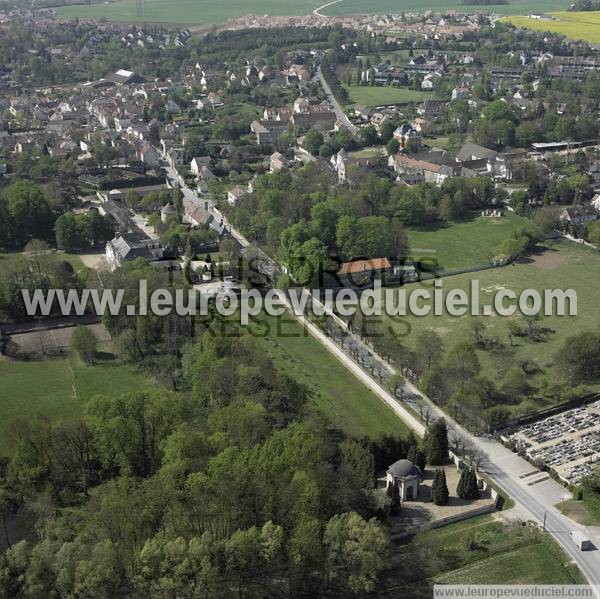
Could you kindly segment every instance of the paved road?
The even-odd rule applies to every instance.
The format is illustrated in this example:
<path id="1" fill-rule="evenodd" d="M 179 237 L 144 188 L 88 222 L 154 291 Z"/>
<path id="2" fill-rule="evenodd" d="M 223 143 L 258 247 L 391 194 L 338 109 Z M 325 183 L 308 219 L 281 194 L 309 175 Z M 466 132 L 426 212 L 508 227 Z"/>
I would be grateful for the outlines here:
<path id="1" fill-rule="evenodd" d="M 323 76 L 321 71 L 321 67 L 319 64 L 317 71 L 317 75 L 329 101 L 333 107 L 336 114 L 337 118 L 350 133 L 354 135 L 358 132 L 358 128 L 352 124 L 332 93 L 330 88 Z"/>
<path id="2" fill-rule="evenodd" d="M 554 507 L 563 488 L 552 480 L 550 489 L 541 485 L 529 486 L 522 475 L 533 470 L 532 466 L 492 438 L 475 437 L 439 408 L 410 383 L 404 385 L 402 402 L 396 398 L 365 369 L 369 368 L 383 382 L 396 371 L 355 335 L 341 331 L 339 338 L 327 335 L 303 315 L 299 316 L 294 313 L 287 297 L 280 292 L 279 298 L 302 325 L 351 372 L 379 397 L 385 403 L 419 436 L 423 436 L 425 427 L 414 414 L 422 408 L 429 411 L 433 417 L 444 417 L 448 424 L 450 438 L 457 437 L 464 440 L 488 456 L 481 468 L 489 478 L 507 493 L 523 513 L 529 514 L 531 519 L 541 524 L 545 521 L 546 529 L 578 566 L 591 585 L 597 585 L 596 594 L 600 598 L 600 537 L 596 528 L 586 528 L 565 517 Z M 571 542 L 570 533 L 574 530 L 583 531 L 597 545 L 595 550 L 582 552 Z M 251 246 L 246 238 L 223 218 L 224 225 L 243 248 Z M 273 269 L 280 267 L 264 254 L 265 260 L 272 262 Z M 187 189 L 184 181 L 181 189 Z"/>
<path id="3" fill-rule="evenodd" d="M 313 14 L 324 18 L 328 18 L 328 15 L 323 15 L 320 11 L 328 7 L 329 6 L 333 5 L 342 1 L 343 0 L 334 0 L 324 4 L 313 10 Z"/>
<path id="4" fill-rule="evenodd" d="M 200 207 L 204 208 L 206 202 L 208 202 L 208 212 L 213 215 L 213 219 L 210 223 L 209 226 L 217 232 L 222 235 L 224 227 L 224 217 L 214 206 L 212 200 L 208 198 L 200 198 L 195 192 L 190 189 L 184 179 L 175 168 L 168 165 L 164 165 L 170 180 L 178 185 L 183 197 Z"/>

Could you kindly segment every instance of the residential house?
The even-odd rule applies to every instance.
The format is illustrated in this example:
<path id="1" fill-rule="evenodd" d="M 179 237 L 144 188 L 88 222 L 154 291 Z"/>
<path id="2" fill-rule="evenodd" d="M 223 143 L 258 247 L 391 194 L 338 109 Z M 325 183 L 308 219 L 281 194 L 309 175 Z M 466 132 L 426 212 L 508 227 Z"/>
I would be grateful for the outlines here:
<path id="1" fill-rule="evenodd" d="M 280 135 L 288 129 L 289 123 L 284 121 L 270 120 L 260 120 L 262 121 L 254 120 L 251 125 L 251 131 L 255 134 L 258 145 L 269 145 L 274 143 Z"/>
<path id="2" fill-rule="evenodd" d="M 194 157 L 191 161 L 190 165 L 190 169 L 193 175 L 197 177 L 199 176 L 200 172 L 203 167 L 210 167 L 211 163 L 211 156 L 202 156 L 200 157 Z"/>
<path id="3" fill-rule="evenodd" d="M 274 152 L 270 157 L 270 172 L 272 173 L 277 172 L 282 169 L 288 165 L 288 160 L 282 154 L 278 152 Z"/>
<path id="4" fill-rule="evenodd" d="M 290 121 L 294 126 L 298 125 L 304 128 L 309 129 L 313 128 L 322 131 L 329 131 L 333 129 L 336 122 L 336 116 L 334 111 L 326 110 L 321 110 L 317 111 L 312 111 L 308 113 L 296 113 L 292 114 Z"/>
<path id="5" fill-rule="evenodd" d="M 394 131 L 393 136 L 399 143 L 401 148 L 403 149 L 409 146 L 414 150 L 417 150 L 421 147 L 422 141 L 421 135 L 408 123 L 404 123 Z"/>
<path id="6" fill-rule="evenodd" d="M 571 230 L 576 227 L 589 223 L 598 219 L 598 213 L 594 208 L 594 206 L 585 206 L 583 207 L 568 207 L 563 210 L 560 216 L 561 221 L 567 230 Z"/>
<path id="7" fill-rule="evenodd" d="M 107 243 L 105 251 L 107 263 L 112 271 L 125 262 L 141 258 L 150 262 L 162 259 L 164 254 L 164 249 L 161 244 L 159 239 L 149 239 L 140 233 L 134 232 L 127 233 L 116 233 L 114 239 Z"/>
<path id="8" fill-rule="evenodd" d="M 137 158 L 149 166 L 154 168 L 160 166 L 160 155 L 156 149 L 149 143 L 146 142 L 142 144 L 137 153 Z"/>
<path id="9" fill-rule="evenodd" d="M 235 205 L 239 200 L 243 196 L 247 195 L 247 190 L 241 187 L 237 186 L 232 188 L 228 192 L 227 197 L 228 201 L 231 205 Z"/>
<path id="10" fill-rule="evenodd" d="M 392 265 L 387 257 L 380 257 L 376 258 L 356 260 L 348 262 L 342 263 L 337 272 L 337 278 L 342 285 L 362 287 L 371 283 L 376 279 L 381 279 L 393 273 Z"/>
<path id="11" fill-rule="evenodd" d="M 343 149 L 331 157 L 330 162 L 337 174 L 339 183 L 347 183 L 352 184 L 352 169 L 363 170 L 372 168 L 376 165 L 377 160 L 371 157 L 363 157 L 359 158 L 349 157 Z"/>
<path id="12" fill-rule="evenodd" d="M 394 171 L 400 175 L 411 174 L 423 175 L 424 181 L 440 185 L 448 178 L 459 174 L 460 169 L 457 165 L 447 164 L 438 164 L 428 161 L 398 153 L 389 157 L 388 164 Z"/>
<path id="13" fill-rule="evenodd" d="M 198 171 L 197 178 L 197 189 L 198 193 L 204 194 L 209 191 L 209 183 L 218 179 L 207 165 L 201 165 Z"/>

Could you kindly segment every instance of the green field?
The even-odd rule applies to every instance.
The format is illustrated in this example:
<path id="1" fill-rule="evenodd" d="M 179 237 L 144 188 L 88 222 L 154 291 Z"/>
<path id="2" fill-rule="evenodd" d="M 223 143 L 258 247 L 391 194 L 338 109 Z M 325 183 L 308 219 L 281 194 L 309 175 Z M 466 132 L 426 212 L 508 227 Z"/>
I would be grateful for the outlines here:
<path id="1" fill-rule="evenodd" d="M 52 420 L 59 420 L 80 415 L 84 403 L 96 394 L 112 396 L 144 388 L 151 383 L 145 375 L 136 372 L 129 367 L 107 361 L 87 367 L 74 357 L 32 362 L 0 361 L 0 375 L 3 391 L 0 401 L 0 456 L 10 454 L 10 424 L 18 419 L 31 420 L 41 415 Z M 376 438 L 384 434 L 407 435 L 408 429 L 391 410 L 359 382 L 323 347 L 312 337 L 304 335 L 299 326 L 289 316 L 278 330 L 275 318 L 266 318 L 270 333 L 262 337 L 261 342 L 279 368 L 308 387 L 313 407 L 335 426 L 354 436 Z"/>
<path id="2" fill-rule="evenodd" d="M 399 596 L 431 598 L 433 584 L 584 584 L 584 578 L 562 550 L 553 542 L 549 535 L 533 528 L 503 523 L 490 516 L 483 516 L 421 533 L 411 542 L 395 550 L 392 560 L 395 565 L 382 582 L 380 596 L 389 597 Z M 397 580 L 403 580 L 399 587 Z"/>
<path id="3" fill-rule="evenodd" d="M 323 10 L 321 14 L 334 15 L 339 15 L 357 13 L 385 13 L 418 12 L 433 11 L 441 12 L 449 10 L 472 13 L 477 12 L 491 12 L 504 15 L 524 14 L 530 12 L 543 12 L 564 10 L 568 8 L 570 4 L 568 0 L 511 0 L 505 5 L 465 5 L 459 0 L 431 0 L 425 4 L 416 0 L 375 0 L 370 2 L 366 0 L 343 0 L 340 2 L 332 5 Z"/>
<path id="4" fill-rule="evenodd" d="M 304 335 L 304 330 L 287 314 L 278 330 L 276 319 L 272 317 L 261 317 L 261 322 L 266 322 L 270 328 L 269 334 L 262 337 L 261 341 L 280 369 L 308 387 L 310 391 L 313 405 L 332 425 L 341 429 L 351 436 L 377 438 L 384 434 L 407 435 L 409 430 L 390 409 L 369 390 L 365 387 L 313 337 Z"/>
<path id="5" fill-rule="evenodd" d="M 105 18 L 111 21 L 180 23 L 208 25 L 222 23 L 228 19 L 250 14 L 261 15 L 298 15 L 307 14 L 323 3 L 318 0 L 301 0 L 293 3 L 276 0 L 236 0 L 224 3 L 217 0 L 143 0 L 141 17 L 137 12 L 137 0 L 119 0 L 99 4 L 66 6 L 58 9 L 58 18 Z"/>
<path id="6" fill-rule="evenodd" d="M 75 254 L 68 254 L 62 251 L 52 251 L 50 255 L 55 255 L 64 260 L 71 263 L 74 269 L 77 271 L 84 269 L 85 267 L 79 256 Z M 0 252 L 0 268 L 6 267 L 10 267 L 20 259 L 24 254 L 17 252 Z"/>
<path id="7" fill-rule="evenodd" d="M 547 31 L 562 34 L 569 38 L 577 40 L 581 39 L 594 43 L 600 42 L 600 11 L 590 11 L 588 12 L 554 12 L 550 15 L 556 18 L 552 21 L 533 19 L 527 16 L 512 16 L 505 19 L 516 26 L 544 32 Z"/>
<path id="8" fill-rule="evenodd" d="M 515 232 L 525 224 L 526 220 L 507 211 L 505 216 L 498 218 L 478 217 L 468 221 L 458 222 L 442 228 L 418 230 L 414 229 L 407 229 L 411 254 L 414 260 L 424 260 L 430 263 L 437 264 L 442 270 L 449 270 L 487 264 L 494 252 L 503 241 L 513 236 Z"/>
<path id="9" fill-rule="evenodd" d="M 597 299 L 600 294 L 600 256 L 593 251 L 565 241 L 546 245 L 545 250 L 535 254 L 514 265 L 478 272 L 443 278 L 443 290 L 462 289 L 469 295 L 471 279 L 479 279 L 480 291 L 480 305 L 492 304 L 495 293 L 502 288 L 511 289 L 517 294 L 526 289 L 535 289 L 543 295 L 544 289 L 574 289 L 577 294 L 577 316 L 542 316 L 539 324 L 547 330 L 547 336 L 542 341 L 531 341 L 524 337 L 515 338 L 511 347 L 508 337 L 508 318 L 495 315 L 481 318 L 485 326 L 484 337 L 490 339 L 496 338 L 503 344 L 496 349 L 476 349 L 482 368 L 482 375 L 501 386 L 510 369 L 525 362 L 536 365 L 539 371 L 529 375 L 528 382 L 536 387 L 545 382 L 559 382 L 553 366 L 554 357 L 567 337 L 598 327 L 600 320 L 597 308 Z M 383 316 L 384 323 L 390 326 L 397 334 L 402 346 L 413 348 L 419 332 L 429 328 L 442 335 L 447 351 L 460 341 L 471 341 L 473 337 L 470 328 L 471 319 L 468 315 L 460 317 L 449 316 L 444 309 L 441 316 L 428 315 L 423 317 L 412 315 L 391 317 Z M 528 412 L 549 404 L 553 400 L 541 393 L 542 398 L 525 400 L 521 397 L 514 397 L 515 407 L 521 402 L 521 409 Z M 511 317 L 522 324 L 524 318 L 518 313 Z M 431 282 L 425 282 L 419 285 L 431 289 Z M 598 385 L 590 385 L 590 389 L 598 390 Z M 410 292 L 416 285 L 407 288 Z"/>
<path id="10" fill-rule="evenodd" d="M 101 394 L 111 396 L 143 388 L 149 384 L 147 377 L 137 373 L 128 367 L 114 363 L 106 362 L 87 367 L 74 358 L 62 358 L 35 362 L 0 361 L 0 378 L 3 390 L 0 402 L 0 455 L 7 455 L 10 450 L 10 436 L 8 432 L 11 423 L 18 419 L 31 420 L 39 416 L 47 417 L 53 421 L 80 415 L 85 402 L 95 395 Z"/>
<path id="11" fill-rule="evenodd" d="M 321 0 L 304 0 L 296 3 L 274 0 L 237 0 L 233 2 L 225 3 L 214 0 L 143 0 L 141 14 L 138 13 L 136 0 L 118 0 L 118 1 L 60 7 L 57 11 L 58 18 L 104 18 L 112 21 L 181 23 L 207 25 L 223 23 L 230 18 L 251 14 L 260 15 L 305 15 L 325 3 Z M 363 0 L 343 0 L 324 9 L 321 14 L 332 15 L 340 15 L 358 13 L 400 13 L 404 11 L 420 12 L 452 10 L 466 12 L 486 11 L 504 15 L 524 14 L 530 12 L 544 12 L 565 10 L 569 5 L 568 0 L 511 0 L 508 5 L 480 6 L 467 6 L 462 4 L 460 0 L 432 0 L 425 5 L 417 0 L 377 0 L 370 2 Z"/>
<path id="12" fill-rule="evenodd" d="M 356 104 L 364 106 L 373 106 L 393 104 L 403 104 L 413 102 L 421 102 L 433 96 L 430 92 L 425 92 L 404 88 L 398 88 L 390 86 L 360 86 L 343 84 L 343 87 L 349 92 L 350 104 Z"/>

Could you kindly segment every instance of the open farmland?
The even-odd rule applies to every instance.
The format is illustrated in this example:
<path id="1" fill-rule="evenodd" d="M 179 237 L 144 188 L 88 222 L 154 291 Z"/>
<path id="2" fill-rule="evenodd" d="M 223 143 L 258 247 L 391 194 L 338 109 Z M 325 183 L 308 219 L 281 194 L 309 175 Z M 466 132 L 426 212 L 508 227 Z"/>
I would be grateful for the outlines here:
<path id="1" fill-rule="evenodd" d="M 511 289 L 517 294 L 526 289 L 534 289 L 542 293 L 544 289 L 574 289 L 577 294 L 577 316 L 541 316 L 538 324 L 542 333 L 539 339 L 530 339 L 525 335 L 509 338 L 509 321 L 514 320 L 522 329 L 525 325 L 525 317 L 518 313 L 509 318 L 495 315 L 481 318 L 485 328 L 482 335 L 491 342 L 484 348 L 478 346 L 475 350 L 481 366 L 481 376 L 495 383 L 496 388 L 502 388 L 508 381 L 512 370 L 518 365 L 527 365 L 527 382 L 532 392 L 509 394 L 513 413 L 529 413 L 558 401 L 548 392 L 535 392 L 545 385 L 560 382 L 554 367 L 554 358 L 566 338 L 580 332 L 597 329 L 600 322 L 597 309 L 597 298 L 600 293 L 600 258 L 590 250 L 567 242 L 559 242 L 545 246 L 537 253 L 514 265 L 478 272 L 443 278 L 443 290 L 461 289 L 470 294 L 471 279 L 479 280 L 481 306 L 492 303 L 495 293 L 502 289 Z M 399 344 L 414 351 L 419 333 L 431 329 L 441 336 L 446 352 L 460 342 L 473 340 L 472 316 L 453 317 L 444 310 L 441 316 L 428 315 L 421 317 L 413 315 L 390 317 L 383 315 L 383 333 L 388 335 L 393 331 Z M 418 285 L 431 289 L 431 282 L 424 282 Z M 600 386 L 596 384 L 587 387 L 597 391 Z M 407 286 L 407 291 L 415 289 L 416 285 Z"/>
<path id="2" fill-rule="evenodd" d="M 114 2 L 107 2 L 99 4 L 66 6 L 58 9 L 59 18 L 105 18 L 110 21 L 137 22 L 154 22 L 208 25 L 223 23 L 232 18 L 249 14 L 292 15 L 307 14 L 323 3 L 318 0 L 301 0 L 293 3 L 274 0 L 236 0 L 228 2 L 220 2 L 216 0 L 142 0 L 142 15 L 137 14 L 137 0 L 118 0 Z"/>
<path id="3" fill-rule="evenodd" d="M 321 12 L 327 15 L 340 15 L 356 13 L 391 13 L 436 11 L 440 12 L 450 10 L 462 12 L 476 12 L 480 11 L 506 15 L 522 14 L 529 12 L 544 12 L 568 9 L 569 2 L 564 0 L 509 0 L 509 4 L 487 5 L 465 5 L 459 0 L 431 0 L 425 4 L 416 0 L 376 0 L 372 1 L 362 0 L 343 0 L 328 7 Z"/>
<path id="4" fill-rule="evenodd" d="M 141 16 L 138 12 L 136 0 L 118 0 L 114 2 L 105 2 L 97 4 L 84 4 L 61 7 L 57 10 L 59 18 L 104 18 L 111 21 L 134 22 L 154 22 L 208 25 L 222 23 L 228 19 L 249 14 L 290 15 L 304 15 L 326 3 L 320 0 L 304 0 L 295 3 L 272 0 L 261 0 L 253 2 L 249 0 L 236 0 L 232 2 L 224 3 L 213 0 L 143 0 Z M 540 12 L 559 11 L 568 8 L 570 2 L 563 0 L 511 0 L 507 5 L 465 5 L 459 0 L 433 0 L 425 5 L 417 0 L 377 0 L 370 2 L 363 0 L 342 0 L 323 9 L 321 14 L 331 16 L 360 13 L 364 14 L 439 11 L 451 10 L 465 12 L 485 11 L 503 15 L 523 14 L 529 12 Z"/>
<path id="5" fill-rule="evenodd" d="M 534 19 L 527 16 L 512 16 L 505 19 L 516 26 L 530 29 L 538 31 L 548 31 L 565 35 L 566 37 L 577 40 L 581 39 L 594 43 L 600 43 L 600 11 L 591 11 L 587 12 L 555 12 L 550 14 L 556 20 L 546 20 Z"/>

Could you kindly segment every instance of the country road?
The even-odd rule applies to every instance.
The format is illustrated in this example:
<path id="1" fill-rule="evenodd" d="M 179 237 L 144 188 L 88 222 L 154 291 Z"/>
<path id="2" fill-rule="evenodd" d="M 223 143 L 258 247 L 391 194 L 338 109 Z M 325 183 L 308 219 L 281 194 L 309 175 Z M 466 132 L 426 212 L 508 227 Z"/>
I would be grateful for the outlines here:
<path id="1" fill-rule="evenodd" d="M 332 5 L 333 5 L 343 1 L 341 0 L 334 0 L 324 4 L 313 10 L 313 14 L 320 17 L 327 18 L 329 17 L 327 15 L 323 15 L 320 11 Z"/>

